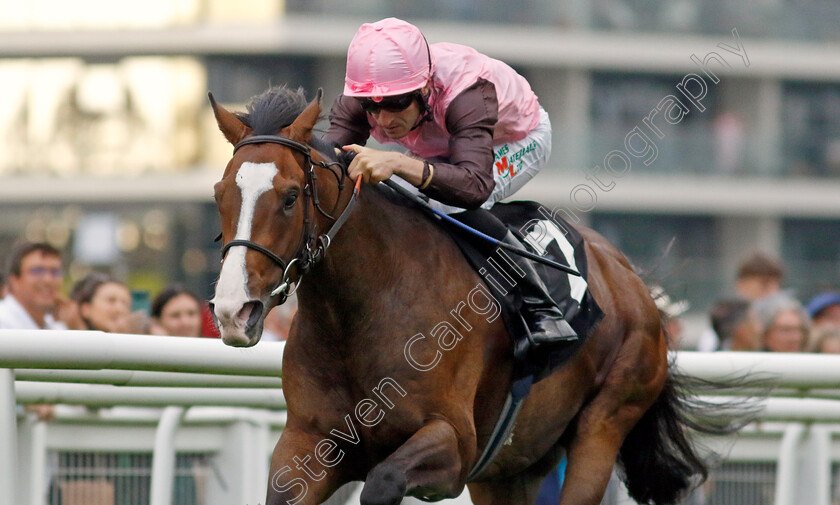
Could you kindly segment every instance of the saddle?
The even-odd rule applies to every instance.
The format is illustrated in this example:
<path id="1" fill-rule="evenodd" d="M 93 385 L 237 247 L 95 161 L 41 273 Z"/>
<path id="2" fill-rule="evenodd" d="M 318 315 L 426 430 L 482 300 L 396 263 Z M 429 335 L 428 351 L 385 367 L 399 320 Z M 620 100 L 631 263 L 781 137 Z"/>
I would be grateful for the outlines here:
<path id="1" fill-rule="evenodd" d="M 520 314 L 521 298 L 510 279 L 513 275 L 504 267 L 509 263 L 501 255 L 512 254 L 494 248 L 451 225 L 443 225 L 501 306 L 501 314 L 507 330 L 513 341 L 516 363 L 514 381 L 528 377 L 533 384 L 546 377 L 566 362 L 584 343 L 604 314 L 588 290 L 587 278 L 588 270 L 582 236 L 566 221 L 552 215 L 536 202 L 518 201 L 509 203 L 497 203 L 489 210 L 468 211 L 486 213 L 479 220 L 497 220 L 489 227 L 497 227 L 499 222 L 532 252 L 576 269 L 582 276 L 578 277 L 540 263 L 533 262 L 535 269 L 547 287 L 553 299 L 579 337 L 575 343 L 556 349 L 533 346 L 528 337 L 527 325 Z M 450 215 L 457 219 L 458 214 Z"/>

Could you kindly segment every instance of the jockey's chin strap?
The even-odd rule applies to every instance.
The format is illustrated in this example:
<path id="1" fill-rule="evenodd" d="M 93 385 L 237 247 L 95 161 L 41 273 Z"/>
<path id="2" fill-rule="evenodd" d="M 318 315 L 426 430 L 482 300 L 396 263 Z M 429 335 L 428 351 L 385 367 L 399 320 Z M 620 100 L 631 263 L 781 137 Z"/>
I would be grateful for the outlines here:
<path id="1" fill-rule="evenodd" d="M 281 296 L 279 304 L 284 303 L 297 289 L 304 274 L 322 259 L 335 236 L 348 218 L 358 195 L 361 178 L 358 179 L 350 200 L 340 215 L 336 218 L 323 210 L 319 200 L 317 188 L 317 176 L 314 169 L 315 165 L 328 170 L 337 178 L 339 195 L 344 186 L 344 179 L 348 177 L 346 165 L 338 162 L 312 161 L 311 148 L 306 144 L 284 137 L 272 135 L 255 135 L 242 140 L 234 146 L 234 153 L 245 145 L 271 143 L 283 145 L 303 154 L 304 162 L 302 166 L 305 177 L 305 185 L 303 189 L 304 201 L 304 229 L 298 253 L 288 262 L 267 248 L 250 240 L 236 239 L 225 244 L 222 249 L 223 259 L 230 247 L 243 246 L 259 252 L 270 258 L 282 268 L 283 276 L 279 285 L 271 291 L 271 296 Z M 334 223 L 328 232 L 318 235 L 310 215 L 310 199 L 314 208 Z M 291 272 L 294 265 L 298 278 L 292 281 Z M 340 174 L 332 170 L 332 166 L 339 166 Z"/>

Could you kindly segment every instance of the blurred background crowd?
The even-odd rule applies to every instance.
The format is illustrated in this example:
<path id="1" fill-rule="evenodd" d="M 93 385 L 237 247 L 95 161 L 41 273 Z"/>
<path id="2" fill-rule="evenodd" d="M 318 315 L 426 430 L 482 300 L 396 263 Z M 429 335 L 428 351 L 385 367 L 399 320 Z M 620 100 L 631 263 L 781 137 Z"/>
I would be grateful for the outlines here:
<path id="1" fill-rule="evenodd" d="M 794 289 L 784 289 L 785 268 L 779 260 L 760 252 L 756 252 L 745 257 L 739 266 L 731 291 L 716 299 L 709 310 L 707 324 L 696 342 L 687 343 L 682 341 L 684 327 L 680 318 L 689 307 L 686 301 L 675 301 L 661 288 L 655 286 L 653 294 L 666 320 L 666 331 L 672 348 L 705 351 L 751 351 L 840 353 L 840 289 L 822 291 L 807 299 L 801 299 Z"/>
<path id="2" fill-rule="evenodd" d="M 219 337 L 207 302 L 181 284 L 168 284 L 150 300 L 149 292 L 134 290 L 123 281 L 105 272 L 94 271 L 70 283 L 65 283 L 64 261 L 59 250 L 47 243 L 20 242 L 10 251 L 4 276 L 0 277 L 0 329 L 49 329 L 94 330 L 112 333 L 125 333 L 185 337 Z M 262 339 L 266 341 L 286 340 L 296 308 L 296 300 L 293 296 L 287 303 L 274 309 L 265 320 L 265 328 Z"/>

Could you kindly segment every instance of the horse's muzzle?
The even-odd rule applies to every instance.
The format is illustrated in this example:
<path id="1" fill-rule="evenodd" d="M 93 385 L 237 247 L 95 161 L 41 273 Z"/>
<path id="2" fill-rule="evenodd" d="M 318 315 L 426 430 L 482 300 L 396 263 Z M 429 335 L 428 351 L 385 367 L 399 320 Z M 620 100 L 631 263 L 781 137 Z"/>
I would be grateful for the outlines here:
<path id="1" fill-rule="evenodd" d="M 210 309 L 225 344 L 237 347 L 247 347 L 256 344 L 259 339 L 262 329 L 264 306 L 260 300 L 251 300 L 239 307 L 227 307 L 211 302 Z"/>

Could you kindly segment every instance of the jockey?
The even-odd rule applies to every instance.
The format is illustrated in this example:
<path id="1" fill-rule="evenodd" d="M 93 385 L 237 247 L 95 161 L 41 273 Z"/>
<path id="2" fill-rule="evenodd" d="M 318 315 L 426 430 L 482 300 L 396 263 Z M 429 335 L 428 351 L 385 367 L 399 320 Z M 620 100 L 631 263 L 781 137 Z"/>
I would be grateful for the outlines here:
<path id="1" fill-rule="evenodd" d="M 325 140 L 357 155 L 348 168 L 351 178 L 361 177 L 365 183 L 376 183 L 398 175 L 396 181 L 426 195 L 434 207 L 496 238 L 522 247 L 520 242 L 486 209 L 517 191 L 546 165 L 551 149 L 551 128 L 549 119 L 526 80 L 503 62 L 488 57 L 468 47 L 450 43 L 428 44 L 418 27 L 396 18 L 388 18 L 378 22 L 361 26 L 349 46 L 344 91 L 333 104 Z M 527 275 L 518 283 L 523 302 L 522 312 L 533 341 L 538 344 L 577 341 L 577 335 L 565 320 L 529 260 L 516 255 L 510 256 Z M 363 147 L 370 136 L 384 144 L 400 144 L 409 154 Z"/>

